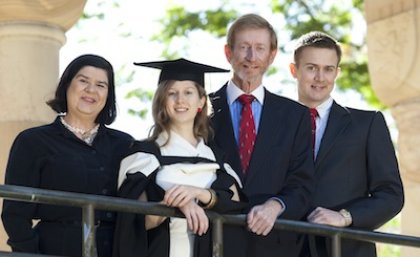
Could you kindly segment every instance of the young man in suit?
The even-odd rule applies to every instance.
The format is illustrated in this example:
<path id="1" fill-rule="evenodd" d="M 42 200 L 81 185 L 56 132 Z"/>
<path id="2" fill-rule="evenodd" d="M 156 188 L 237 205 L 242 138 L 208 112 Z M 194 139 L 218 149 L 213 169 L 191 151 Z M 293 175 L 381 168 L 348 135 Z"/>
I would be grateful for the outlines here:
<path id="1" fill-rule="evenodd" d="M 271 229 L 278 218 L 300 220 L 307 212 L 314 185 L 314 171 L 310 141 L 311 134 L 309 113 L 307 108 L 294 101 L 274 94 L 265 89 L 262 78 L 277 54 L 277 36 L 272 26 L 263 17 L 253 14 L 249 14 L 240 17 L 232 24 L 228 32 L 225 54 L 233 70 L 233 78 L 219 90 L 210 95 L 213 108 L 212 124 L 215 132 L 214 140 L 226 153 L 227 161 L 237 173 L 242 181 L 244 192 L 251 203 L 247 216 L 247 227 L 225 226 L 224 257 L 274 257 L 283 256 L 294 257 L 299 255 L 301 243 L 298 234 Z M 251 99 L 248 103 L 243 98 Z"/>
<path id="2" fill-rule="evenodd" d="M 340 46 L 333 37 L 321 32 L 312 32 L 302 36 L 298 41 L 294 54 L 294 63 L 290 64 L 290 70 L 293 77 L 297 79 L 299 102 L 316 111 L 314 128 L 315 134 L 314 152 L 316 187 L 311 208 L 307 220 L 312 223 L 371 230 L 378 228 L 397 214 L 402 208 L 404 199 L 402 184 L 395 152 L 384 117 L 381 112 L 373 111 L 366 111 L 343 107 L 336 103 L 330 95 L 340 69 L 339 65 L 342 53 Z M 342 257 L 371 257 L 376 256 L 375 244 L 360 241 L 342 240 Z M 331 245 L 329 240 L 324 237 L 309 236 L 301 256 L 324 257 L 330 256 Z"/>

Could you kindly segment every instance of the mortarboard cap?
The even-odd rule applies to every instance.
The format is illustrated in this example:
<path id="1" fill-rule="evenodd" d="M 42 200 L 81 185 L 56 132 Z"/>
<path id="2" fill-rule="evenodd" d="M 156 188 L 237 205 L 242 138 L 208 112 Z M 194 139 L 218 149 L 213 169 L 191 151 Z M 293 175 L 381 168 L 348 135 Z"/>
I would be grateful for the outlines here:
<path id="1" fill-rule="evenodd" d="M 134 65 L 142 66 L 161 69 L 160 77 L 158 82 L 166 80 L 189 80 L 194 81 L 204 87 L 204 74 L 208 72 L 229 72 L 229 70 L 219 68 L 207 65 L 194 62 L 182 58 L 175 60 L 163 61 L 134 63 Z"/>

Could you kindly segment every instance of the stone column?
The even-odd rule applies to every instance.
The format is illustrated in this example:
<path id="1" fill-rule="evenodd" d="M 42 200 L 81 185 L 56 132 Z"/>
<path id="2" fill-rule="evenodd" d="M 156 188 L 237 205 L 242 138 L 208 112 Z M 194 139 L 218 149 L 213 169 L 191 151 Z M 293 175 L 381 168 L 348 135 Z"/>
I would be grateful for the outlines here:
<path id="1" fill-rule="evenodd" d="M 396 123 L 399 134 L 397 148 L 400 168 L 405 189 L 405 205 L 402 212 L 402 221 L 401 234 L 420 236 L 420 228 L 418 222 L 418 217 L 420 213 L 420 132 L 420 26 L 420 0 L 365 0 L 365 14 L 367 23 L 368 63 L 373 88 L 382 102 L 389 106 Z M 420 248 L 402 247 L 401 252 L 402 257 L 420 256 Z"/>
<path id="2" fill-rule="evenodd" d="M 0 112 L 0 183 L 4 183 L 4 173 L 11 144 L 18 133 L 27 128 L 51 122 L 54 117 L 54 112 L 44 103 L 53 96 L 58 81 L 59 71 L 59 51 L 65 42 L 65 33 L 81 16 L 86 0 L 33 0 L 29 1 L 13 0 L 1 0 L 0 5 L 0 101 L 1 105 Z M 9 250 L 6 241 L 7 237 L 2 226 L 0 232 L 0 250 Z"/>

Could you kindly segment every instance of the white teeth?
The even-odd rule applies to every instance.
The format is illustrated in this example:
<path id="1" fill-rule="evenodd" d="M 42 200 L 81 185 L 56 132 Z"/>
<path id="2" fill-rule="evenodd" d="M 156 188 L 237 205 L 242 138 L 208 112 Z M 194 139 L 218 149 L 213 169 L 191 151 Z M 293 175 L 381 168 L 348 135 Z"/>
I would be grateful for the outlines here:
<path id="1" fill-rule="evenodd" d="M 245 68 L 254 69 L 258 68 L 258 66 L 250 65 L 244 65 Z"/>
<path id="2" fill-rule="evenodd" d="M 93 103 L 95 102 L 95 99 L 88 97 L 82 97 L 83 100 L 88 102 Z"/>

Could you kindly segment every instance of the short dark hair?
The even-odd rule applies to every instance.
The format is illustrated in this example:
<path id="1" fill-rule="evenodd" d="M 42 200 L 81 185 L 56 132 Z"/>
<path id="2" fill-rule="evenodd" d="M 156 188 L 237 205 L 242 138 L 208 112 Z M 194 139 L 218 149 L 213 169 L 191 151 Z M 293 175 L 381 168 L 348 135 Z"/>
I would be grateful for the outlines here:
<path id="1" fill-rule="evenodd" d="M 323 32 L 317 31 L 313 31 L 303 35 L 297 40 L 297 44 L 294 51 L 294 61 L 297 66 L 299 65 L 298 60 L 299 62 L 300 55 L 304 48 L 308 47 L 323 48 L 331 49 L 335 50 L 337 54 L 338 60 L 337 67 L 341 60 L 342 52 L 341 47 L 337 41 L 331 36 Z"/>
<path id="2" fill-rule="evenodd" d="M 96 123 L 109 125 L 116 119 L 116 103 L 115 88 L 114 71 L 112 65 L 104 58 L 100 56 L 91 54 L 85 54 L 76 58 L 67 66 L 62 75 L 55 93 L 55 97 L 47 102 L 47 103 L 52 109 L 58 113 L 62 113 L 67 112 L 67 92 L 72 80 L 81 69 L 86 66 L 90 66 L 102 69 L 107 72 L 108 84 L 108 91 L 106 103 L 104 107 L 98 115 L 95 121 Z"/>
<path id="3" fill-rule="evenodd" d="M 228 31 L 227 40 L 227 44 L 232 50 L 235 43 L 235 37 L 237 33 L 245 29 L 267 29 L 270 35 L 270 46 L 271 50 L 277 49 L 277 36 L 275 31 L 271 24 L 267 20 L 261 16 L 256 14 L 245 14 L 237 19 L 231 26 Z"/>

